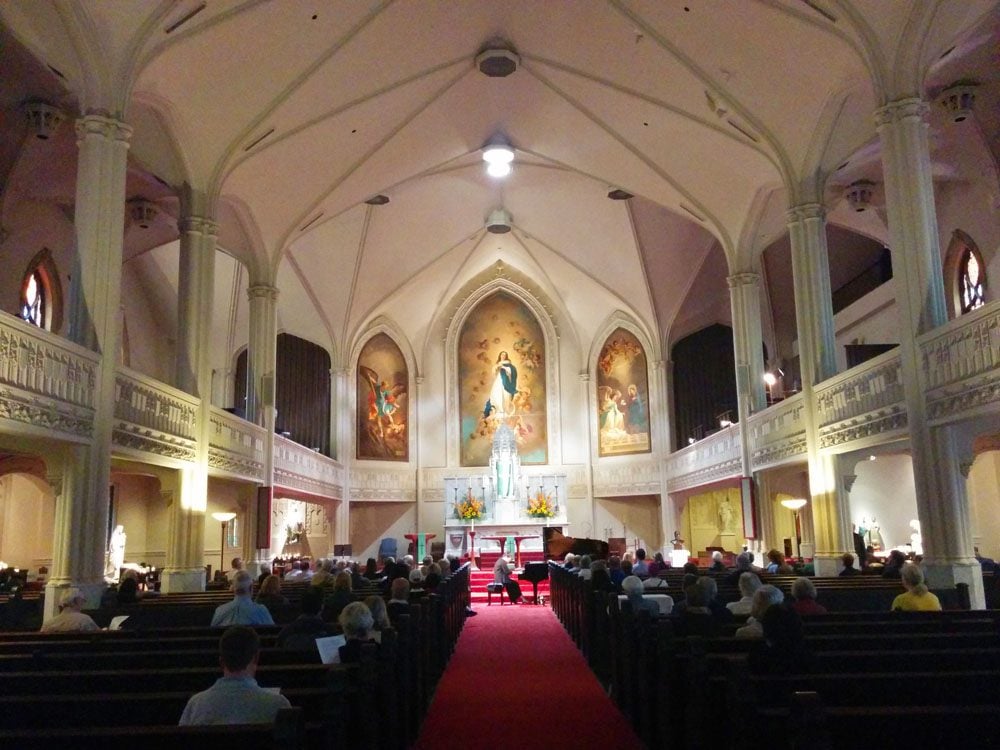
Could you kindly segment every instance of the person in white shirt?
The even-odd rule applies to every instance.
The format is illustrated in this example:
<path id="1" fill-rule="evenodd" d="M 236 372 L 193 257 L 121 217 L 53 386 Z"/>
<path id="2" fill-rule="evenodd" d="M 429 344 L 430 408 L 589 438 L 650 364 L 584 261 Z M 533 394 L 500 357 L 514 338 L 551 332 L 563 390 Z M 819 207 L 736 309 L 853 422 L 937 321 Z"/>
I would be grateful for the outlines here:
<path id="1" fill-rule="evenodd" d="M 253 602 L 251 597 L 253 581 L 248 571 L 242 570 L 236 574 L 233 583 L 234 599 L 216 608 L 211 623 L 211 627 L 222 627 L 234 625 L 274 625 L 273 619 L 266 606 Z"/>
<path id="2" fill-rule="evenodd" d="M 752 607 L 754 593 L 762 586 L 762 582 L 758 576 L 751 572 L 743 572 L 739 578 L 738 584 L 741 595 L 741 599 L 737 601 L 728 603 L 726 606 L 734 615 L 750 615 Z"/>
<path id="3" fill-rule="evenodd" d="M 91 617 L 81 612 L 86 600 L 81 591 L 76 588 L 69 588 L 63 592 L 60 598 L 60 613 L 45 621 L 40 629 L 44 633 L 67 632 L 87 632 L 100 630 L 100 628 Z"/>

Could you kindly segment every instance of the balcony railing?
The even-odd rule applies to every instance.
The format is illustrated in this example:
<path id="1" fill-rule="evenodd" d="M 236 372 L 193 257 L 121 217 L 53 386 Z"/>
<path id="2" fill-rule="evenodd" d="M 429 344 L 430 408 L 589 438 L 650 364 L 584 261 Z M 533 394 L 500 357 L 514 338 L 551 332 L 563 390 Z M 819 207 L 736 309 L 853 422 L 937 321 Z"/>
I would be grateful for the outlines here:
<path id="1" fill-rule="evenodd" d="M 803 394 L 798 393 L 771 406 L 765 410 L 751 416 L 748 421 L 750 460 L 754 471 L 780 464 L 791 458 L 804 455 L 806 451 L 806 432 L 803 412 L 805 403 Z"/>
<path id="2" fill-rule="evenodd" d="M 183 460 L 193 460 L 196 455 L 195 451 L 198 432 L 197 422 L 200 399 L 135 371 L 122 368 L 116 374 L 114 416 L 116 421 L 113 439 L 117 446 Z"/>
<path id="3" fill-rule="evenodd" d="M 927 396 L 929 419 L 938 423 L 1000 409 L 1000 302 L 993 302 L 971 313 L 959 317 L 921 337 L 920 343 L 924 373 L 928 389 Z"/>
<path id="4" fill-rule="evenodd" d="M 345 498 L 343 468 L 339 462 L 281 436 L 275 436 L 274 453 L 274 484 L 291 489 L 296 489 L 323 497 Z"/>
<path id="5" fill-rule="evenodd" d="M 3 387 L 0 397 L 0 417 L 24 423 L 33 427 L 57 431 L 81 439 L 89 438 L 92 433 L 96 382 L 100 359 L 97 354 L 56 335 L 9 315 L 0 315 L 0 383 Z"/>
<path id="6" fill-rule="evenodd" d="M 665 458 L 668 490 L 677 491 L 729 478 L 742 476 L 742 463 L 740 453 L 740 425 L 734 424 L 672 454 Z"/>
<path id="7" fill-rule="evenodd" d="M 210 413 L 209 452 L 209 465 L 214 469 L 264 484 L 265 458 L 264 446 L 266 431 L 261 427 L 213 406 Z"/>

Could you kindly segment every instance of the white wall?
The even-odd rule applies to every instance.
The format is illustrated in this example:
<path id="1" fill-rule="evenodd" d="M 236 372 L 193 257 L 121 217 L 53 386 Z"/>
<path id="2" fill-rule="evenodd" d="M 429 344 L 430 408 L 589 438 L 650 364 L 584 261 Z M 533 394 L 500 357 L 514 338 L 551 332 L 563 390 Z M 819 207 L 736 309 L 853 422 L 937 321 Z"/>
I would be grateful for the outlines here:
<path id="1" fill-rule="evenodd" d="M 0 557 L 9 567 L 28 568 L 31 573 L 36 573 L 39 564 L 50 564 L 52 553 L 53 523 L 55 511 L 55 501 L 54 494 L 44 481 L 25 474 L 7 474 L 0 478 Z"/>
<path id="2" fill-rule="evenodd" d="M 837 369 L 841 372 L 847 369 L 847 360 L 845 346 L 849 344 L 899 344 L 899 329 L 898 308 L 895 303 L 895 288 L 896 280 L 892 279 L 842 310 L 834 316 L 834 324 L 836 347 Z"/>
<path id="3" fill-rule="evenodd" d="M 917 518 L 917 511 L 911 458 L 907 455 L 877 455 L 875 461 L 861 460 L 853 470 L 857 477 L 850 494 L 850 517 L 853 524 L 860 524 L 863 518 L 876 519 L 886 549 L 909 544 L 912 531 L 909 525 L 912 520 Z"/>
<path id="4" fill-rule="evenodd" d="M 982 555 L 996 559 L 1000 556 L 1000 451 L 994 450 L 979 454 L 975 459 L 967 481 L 967 488 L 973 524 L 973 538 Z"/>

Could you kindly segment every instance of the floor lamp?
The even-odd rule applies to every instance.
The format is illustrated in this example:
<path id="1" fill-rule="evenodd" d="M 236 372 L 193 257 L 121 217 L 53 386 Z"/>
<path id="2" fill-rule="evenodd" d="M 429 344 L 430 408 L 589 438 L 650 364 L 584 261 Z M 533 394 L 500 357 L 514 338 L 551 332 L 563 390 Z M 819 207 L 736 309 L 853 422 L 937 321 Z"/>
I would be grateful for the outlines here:
<path id="1" fill-rule="evenodd" d="M 215 512 L 211 514 L 213 518 L 221 523 L 220 563 L 219 571 L 224 571 L 225 547 L 226 534 L 228 523 L 238 515 L 234 512 Z"/>
<path id="2" fill-rule="evenodd" d="M 799 521 L 799 512 L 807 503 L 806 499 L 799 498 L 795 499 L 786 499 L 781 501 L 781 504 L 793 512 L 793 519 L 796 542 L 796 555 L 801 562 L 801 539 Z"/>

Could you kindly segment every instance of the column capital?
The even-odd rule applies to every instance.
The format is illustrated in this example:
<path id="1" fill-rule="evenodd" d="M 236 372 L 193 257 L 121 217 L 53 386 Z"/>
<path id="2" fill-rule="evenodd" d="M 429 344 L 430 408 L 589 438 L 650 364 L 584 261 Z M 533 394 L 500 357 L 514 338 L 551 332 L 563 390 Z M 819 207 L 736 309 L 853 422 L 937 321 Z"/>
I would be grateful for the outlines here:
<path id="1" fill-rule="evenodd" d="M 786 214 L 788 223 L 790 224 L 804 221 L 812 219 L 825 219 L 826 213 L 825 207 L 819 203 L 806 203 L 790 207 Z"/>
<path id="2" fill-rule="evenodd" d="M 659 372 L 665 371 L 667 368 L 668 361 L 661 359 L 657 359 L 652 362 L 653 370 Z"/>
<path id="3" fill-rule="evenodd" d="M 128 144 L 133 131 L 131 127 L 123 122 L 105 115 L 93 113 L 85 115 L 76 121 L 76 130 L 78 142 L 83 140 L 89 136 L 99 136 L 109 140 L 115 140 Z"/>
<path id="4" fill-rule="evenodd" d="M 760 282 L 760 274 L 753 272 L 743 272 L 730 275 L 727 278 L 727 282 L 730 289 L 735 289 L 744 286 L 757 286 Z"/>
<path id="5" fill-rule="evenodd" d="M 264 299 L 277 302 L 279 291 L 275 286 L 267 284 L 253 284 L 248 287 L 248 298 L 251 302 L 255 299 Z"/>
<path id="6" fill-rule="evenodd" d="M 590 381 L 590 372 L 580 372 L 578 375 L 579 381 L 582 383 L 586 383 Z"/>
<path id="7" fill-rule="evenodd" d="M 198 216 L 187 216 L 182 218 L 178 223 L 178 227 L 181 232 L 188 233 L 193 233 L 203 235 L 217 236 L 219 231 L 219 226 L 217 222 L 209 218 Z"/>
<path id="8" fill-rule="evenodd" d="M 415 384 L 419 387 L 420 386 L 424 384 L 425 378 L 423 375 L 416 375 L 415 374 L 414 379 Z"/>
<path id="9" fill-rule="evenodd" d="M 922 98 L 914 97 L 891 102 L 876 110 L 874 117 L 877 128 L 907 120 L 917 119 L 923 121 L 929 112 L 929 106 Z"/>

